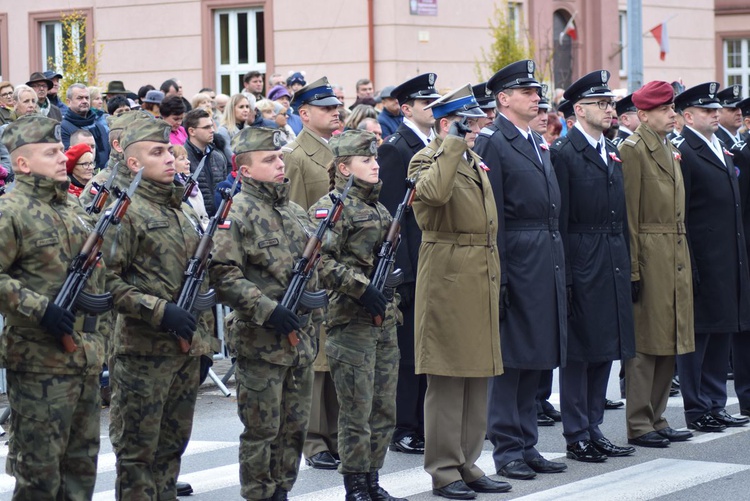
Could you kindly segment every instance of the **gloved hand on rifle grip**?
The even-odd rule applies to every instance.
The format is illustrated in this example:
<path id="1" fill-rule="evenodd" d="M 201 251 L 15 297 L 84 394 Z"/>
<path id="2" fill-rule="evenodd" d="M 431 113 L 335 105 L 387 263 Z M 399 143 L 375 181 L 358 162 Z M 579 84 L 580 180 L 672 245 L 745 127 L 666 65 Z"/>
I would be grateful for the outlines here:
<path id="1" fill-rule="evenodd" d="M 367 286 L 366 290 L 359 299 L 365 308 L 373 317 L 377 316 L 384 317 L 387 304 L 387 299 L 384 294 L 371 284 Z"/>
<path id="2" fill-rule="evenodd" d="M 280 335 L 287 335 L 292 332 L 300 329 L 300 319 L 296 314 L 281 304 L 278 304 L 269 318 L 268 322 L 275 330 Z"/>
<path id="3" fill-rule="evenodd" d="M 463 119 L 452 122 L 449 128 L 448 134 L 464 138 L 467 133 L 472 132 L 467 122 L 467 118 L 463 118 Z"/>
<path id="4" fill-rule="evenodd" d="M 500 295 L 499 312 L 499 319 L 501 320 L 505 319 L 507 313 L 507 309 L 511 306 L 509 290 L 508 285 L 501 285 Z"/>
<path id="5" fill-rule="evenodd" d="M 61 340 L 65 334 L 72 334 L 74 330 L 75 317 L 73 313 L 57 305 L 50 301 L 40 322 L 41 326 L 58 340 Z"/>
<path id="6" fill-rule="evenodd" d="M 197 327 L 197 320 L 192 314 L 173 303 L 167 303 L 165 307 L 163 318 L 161 324 L 161 328 L 169 332 L 173 332 L 178 336 L 192 343 L 193 334 Z"/>

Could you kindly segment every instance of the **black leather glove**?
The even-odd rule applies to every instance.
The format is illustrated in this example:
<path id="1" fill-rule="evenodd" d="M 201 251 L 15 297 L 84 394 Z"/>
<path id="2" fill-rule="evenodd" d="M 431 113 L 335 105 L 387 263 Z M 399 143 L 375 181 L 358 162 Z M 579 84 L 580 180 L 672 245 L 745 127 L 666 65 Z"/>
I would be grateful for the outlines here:
<path id="1" fill-rule="evenodd" d="M 387 299 L 384 294 L 371 284 L 367 286 L 366 290 L 359 299 L 365 308 L 373 317 L 377 316 L 384 317 L 387 304 Z"/>
<path id="2" fill-rule="evenodd" d="M 201 385 L 204 383 L 208 376 L 210 370 L 213 364 L 213 360 L 211 356 L 205 355 L 200 355 L 200 366 L 199 377 L 200 375 L 199 384 Z"/>
<path id="3" fill-rule="evenodd" d="M 504 320 L 507 314 L 507 310 L 511 305 L 510 298 L 509 289 L 507 285 L 501 285 L 500 293 L 499 314 L 499 319 Z"/>
<path id="4" fill-rule="evenodd" d="M 397 291 L 400 296 L 400 301 L 399 306 L 402 308 L 408 308 L 412 306 L 414 301 L 415 293 L 415 283 L 411 282 L 397 286 Z"/>
<path id="5" fill-rule="evenodd" d="M 61 340 L 64 334 L 72 334 L 74 330 L 75 317 L 74 314 L 63 308 L 56 305 L 50 301 L 40 322 L 41 327 L 54 336 L 56 340 Z"/>
<path id="6" fill-rule="evenodd" d="M 292 332 L 300 329 L 300 319 L 296 314 L 281 304 L 278 304 L 269 318 L 268 323 L 273 326 L 277 334 L 282 335 L 287 335 Z"/>
<path id="7" fill-rule="evenodd" d="M 633 303 L 637 303 L 639 299 L 641 287 L 641 283 L 639 279 L 638 281 L 632 281 L 631 284 L 631 294 Z"/>
<path id="8" fill-rule="evenodd" d="M 567 308 L 567 316 L 570 317 L 572 313 L 573 305 L 573 290 L 572 285 L 568 285 L 566 288 Z"/>
<path id="9" fill-rule="evenodd" d="M 169 332 L 174 332 L 177 336 L 186 340 L 191 344 L 193 335 L 197 327 L 197 320 L 191 313 L 179 307 L 173 303 L 167 303 L 165 308 L 161 325 L 162 329 Z"/>
<path id="10" fill-rule="evenodd" d="M 471 132 L 471 130 L 467 123 L 466 117 L 462 119 L 452 122 L 449 128 L 448 134 L 464 138 L 467 133 Z"/>

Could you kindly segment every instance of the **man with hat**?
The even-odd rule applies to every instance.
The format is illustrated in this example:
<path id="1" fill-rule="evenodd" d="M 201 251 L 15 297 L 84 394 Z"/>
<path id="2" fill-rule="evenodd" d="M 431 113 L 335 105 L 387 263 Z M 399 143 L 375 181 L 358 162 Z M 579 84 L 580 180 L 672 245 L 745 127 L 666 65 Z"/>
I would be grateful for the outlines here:
<path id="1" fill-rule="evenodd" d="M 568 312 L 568 338 L 566 363 L 560 370 L 560 402 L 564 435 L 567 445 L 567 457 L 581 462 L 601 462 L 610 457 L 626 456 L 635 453 L 635 448 L 616 446 L 604 436 L 599 427 L 603 423 L 608 379 L 613 360 L 627 360 L 635 355 L 630 279 L 630 266 L 624 185 L 617 149 L 604 135 L 614 117 L 614 95 L 608 86 L 610 72 L 602 70 L 587 74 L 574 83 L 565 91 L 564 96 L 572 105 L 577 119 L 570 132 L 552 146 L 552 161 L 561 193 L 560 235 L 566 250 L 566 273 Z"/>
<path id="2" fill-rule="evenodd" d="M 689 353 L 694 348 L 692 275 L 685 223 L 685 191 L 680 163 L 681 153 L 666 139 L 675 127 L 674 91 L 668 82 L 651 81 L 632 94 L 632 100 L 638 111 L 639 127 L 619 146 L 619 157 L 622 163 L 629 233 L 631 294 L 634 305 L 635 357 L 625 361 L 627 434 L 629 443 L 645 447 L 667 447 L 671 441 L 683 441 L 692 437 L 691 433 L 672 429 L 663 414 L 668 401 L 676 354 Z"/>
<path id="3" fill-rule="evenodd" d="M 618 132 L 616 137 L 612 140 L 613 144 L 617 147 L 628 137 L 635 131 L 640 123 L 638 119 L 637 110 L 632 101 L 632 94 L 629 94 L 616 102 L 615 107 L 618 123 Z"/>
<path id="4" fill-rule="evenodd" d="M 113 272 L 107 281 L 107 287 L 112 293 L 120 319 L 113 336 L 113 353 L 115 361 L 110 377 L 113 383 L 110 435 L 117 462 L 116 499 L 174 499 L 181 458 L 191 434 L 193 415 L 199 383 L 200 355 L 211 355 L 212 316 L 203 312 L 195 315 L 177 306 L 174 300 L 180 292 L 188 259 L 193 255 L 200 241 L 198 218 L 189 206 L 182 203 L 183 187 L 174 183 L 175 168 L 170 139 L 170 125 L 160 120 L 136 120 L 125 127 L 120 138 L 125 165 L 134 173 L 141 171 L 143 177 L 126 215 L 120 223 L 116 236 L 116 247 L 108 264 Z M 184 353 L 178 340 L 183 338 L 190 346 L 189 351 Z M 205 293 L 210 287 L 206 280 L 200 288 Z"/>
<path id="5" fill-rule="evenodd" d="M 481 110 L 485 113 L 485 117 L 479 119 L 480 130 L 485 126 L 491 124 L 496 119 L 496 108 L 495 99 L 491 92 L 487 92 L 486 82 L 472 86 L 472 92 L 479 105 Z"/>
<path id="6" fill-rule="evenodd" d="M 294 72 L 287 78 L 286 82 L 286 86 L 292 93 L 296 93 L 299 90 L 307 85 L 303 72 Z"/>
<path id="7" fill-rule="evenodd" d="M 487 387 L 489 378 L 502 373 L 498 317 L 500 264 L 496 245 L 497 215 L 494 196 L 481 158 L 470 149 L 479 130 L 478 120 L 485 116 L 473 95 L 472 87 L 468 84 L 427 105 L 435 120 L 435 138 L 415 155 L 409 166 L 409 177 L 417 179 L 414 213 L 423 232 L 417 271 L 415 317 L 416 373 L 426 375 L 428 384 L 424 407 L 425 423 L 425 469 L 432 477 L 433 494 L 452 499 L 473 499 L 477 492 L 498 493 L 510 490 L 510 484 L 489 479 L 476 464 L 483 446 L 487 415 Z M 464 264 L 456 263 L 457 255 Z"/>
<path id="8" fill-rule="evenodd" d="M 13 500 L 91 499 L 94 491 L 100 435 L 99 371 L 104 360 L 104 336 L 98 331 L 95 318 L 76 315 L 54 304 L 53 300 L 62 286 L 71 263 L 81 250 L 91 231 L 91 221 L 74 198 L 68 196 L 68 183 L 59 122 L 50 118 L 36 115 L 20 118 L 7 126 L 2 139 L 11 156 L 16 182 L 13 190 L 0 198 L 0 234 L 4 247 L 0 257 L 0 311 L 5 318 L 5 329 L 0 340 L 0 358 L 7 373 L 9 402 L 12 409 L 8 469 L 16 479 Z M 98 267 L 83 289 L 89 293 L 102 293 L 98 286 L 104 268 Z M 61 339 L 69 334 L 78 348 L 72 352 L 63 351 Z"/>
<path id="9" fill-rule="evenodd" d="M 681 165 L 685 189 L 685 203 L 693 282 L 695 351 L 679 355 L 677 363 L 687 428 L 705 432 L 719 432 L 728 427 L 745 426 L 750 420 L 746 417 L 735 418 L 726 411 L 727 394 L 726 385 L 731 336 L 748 336 L 750 329 L 750 273 L 742 217 L 742 204 L 733 156 L 717 136 L 723 104 L 731 103 L 732 111 L 740 114 L 733 97 L 739 86 L 729 87 L 729 93 L 717 93 L 719 82 L 709 82 L 687 89 L 675 98 L 675 106 L 684 118 L 685 124 L 680 139 L 673 141 L 682 156 Z"/>
<path id="10" fill-rule="evenodd" d="M 738 105 L 742 98 L 742 86 L 738 84 L 734 84 L 718 92 L 716 97 L 722 107 L 719 113 L 719 123 L 718 130 L 714 133 L 722 142 L 725 147 L 729 149 L 737 143 L 743 140 L 739 132 L 743 124 L 742 112 Z"/>
<path id="11" fill-rule="evenodd" d="M 47 116 L 61 122 L 64 116 L 58 107 L 51 103 L 47 96 L 49 91 L 53 88 L 54 84 L 53 81 L 46 77 L 40 72 L 35 72 L 31 74 L 29 81 L 25 84 L 34 89 L 38 97 L 38 106 L 42 115 Z"/>
<path id="12" fill-rule="evenodd" d="M 500 334 L 505 374 L 492 378 L 489 388 L 488 436 L 494 446 L 493 458 L 498 473 L 510 478 L 529 479 L 540 473 L 558 473 L 568 468 L 565 464 L 545 460 L 535 448 L 538 437 L 535 399 L 542 371 L 553 369 L 565 361 L 567 322 L 564 248 L 557 228 L 561 203 L 558 184 L 551 165 L 548 147 L 539 134 L 531 130 L 529 124 L 538 114 L 540 83 L 534 78 L 535 64 L 533 60 L 522 60 L 504 67 L 488 80 L 487 86 L 495 96 L 499 111 L 495 122 L 480 131 L 474 149 L 486 163 L 498 209 L 498 245 L 501 266 L 500 299 Z"/>
<path id="13" fill-rule="evenodd" d="M 576 119 L 572 104 L 567 100 L 563 99 L 563 100 L 559 102 L 557 110 L 559 115 L 563 118 L 562 122 L 563 128 L 560 139 L 565 136 L 570 129 L 574 126 Z"/>
<path id="14" fill-rule="evenodd" d="M 279 304 L 292 277 L 292 263 L 299 259 L 306 245 L 308 232 L 314 231 L 306 212 L 297 204 L 289 200 L 290 184 L 285 175 L 282 157 L 280 131 L 266 128 L 244 128 L 231 142 L 241 180 L 241 192 L 235 196 L 229 215 L 216 234 L 210 274 L 220 301 L 234 310 L 228 319 L 228 336 L 237 354 L 236 365 L 238 412 L 245 429 L 240 437 L 240 470 L 241 494 L 244 499 L 285 500 L 296 479 L 310 412 L 313 379 L 312 365 L 317 351 L 318 340 L 310 314 L 299 315 Z M 291 346 L 286 337 L 294 329 L 301 343 Z M 278 228 L 277 238 L 267 234 L 268 227 Z M 310 284 L 318 282 L 314 276 Z"/>
<path id="15" fill-rule="evenodd" d="M 68 108 L 62 100 L 60 99 L 58 94 L 60 85 L 59 83 L 63 76 L 63 75 L 57 72 L 50 70 L 48 70 L 43 73 L 44 77 L 52 81 L 54 85 L 48 91 L 47 98 L 49 99 L 50 103 L 58 107 L 63 115 L 64 115 Z"/>
<path id="16" fill-rule="evenodd" d="M 379 96 L 380 102 L 382 102 L 383 108 L 378 116 L 378 121 L 381 125 L 382 135 L 385 138 L 396 132 L 397 128 L 402 122 L 404 117 L 397 98 L 393 96 L 393 92 L 396 86 L 386 86 L 381 91 Z"/>
<path id="17" fill-rule="evenodd" d="M 290 108 L 296 109 L 304 125 L 295 140 L 283 147 L 286 176 L 289 180 L 289 199 L 306 210 L 329 191 L 329 177 L 327 169 L 334 157 L 327 143 L 339 126 L 338 106 L 344 104 L 336 98 L 327 78 L 323 78 L 300 88 L 293 95 Z M 314 377 L 309 430 L 303 451 L 308 464 L 318 469 L 336 469 L 337 463 L 338 404 L 334 385 L 330 375 L 324 349 L 320 351 L 314 363 Z M 325 344 L 325 332 L 321 327 L 320 338 L 321 345 Z M 277 99 L 284 94 L 280 90 Z"/>
<path id="18" fill-rule="evenodd" d="M 399 348 L 401 353 L 397 393 L 397 411 L 396 426 L 389 449 L 404 453 L 419 454 L 424 453 L 424 397 L 427 385 L 425 376 L 415 374 L 414 321 L 414 298 L 421 233 L 413 213 L 407 211 L 401 229 L 401 243 L 398 249 L 394 267 L 403 270 L 404 282 L 397 288 L 401 298 L 399 307 L 403 315 L 403 324 L 397 327 Z M 432 110 L 426 107 L 440 97 L 435 88 L 437 74 L 427 73 L 408 80 L 393 89 L 390 94 L 398 101 L 404 119 L 394 133 L 387 138 L 378 149 L 378 162 L 381 167 L 379 176 L 383 183 L 379 199 L 393 215 L 401 201 L 407 188 L 406 181 L 409 164 L 413 156 L 435 138 L 432 128 L 435 122 Z"/>

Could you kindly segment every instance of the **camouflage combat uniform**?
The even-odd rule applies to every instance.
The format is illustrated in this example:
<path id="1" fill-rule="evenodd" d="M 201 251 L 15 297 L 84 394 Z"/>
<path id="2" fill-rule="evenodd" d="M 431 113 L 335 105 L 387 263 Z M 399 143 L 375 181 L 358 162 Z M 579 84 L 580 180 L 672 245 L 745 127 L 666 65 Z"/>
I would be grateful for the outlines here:
<path id="1" fill-rule="evenodd" d="M 68 182 L 58 182 L 46 177 L 17 173 L 15 189 L 0 198 L 0 240 L 4 243 L 0 256 L 0 311 L 6 318 L 3 334 L 0 338 L 0 358 L 2 367 L 6 368 L 13 435 L 9 445 L 8 473 L 17 478 L 13 500 L 89 500 L 93 496 L 100 436 L 100 405 L 98 389 L 98 374 L 104 358 L 104 339 L 93 325 L 83 328 L 82 316 L 78 317 L 73 338 L 79 349 L 71 353 L 65 353 L 53 336 L 39 325 L 46 310 L 65 280 L 70 263 L 82 247 L 93 226 L 77 200 L 67 194 Z M 4 142 L 12 141 L 14 133 L 23 134 L 25 142 L 32 142 L 39 130 L 28 132 L 28 126 L 54 129 L 55 121 L 41 116 L 21 120 L 5 131 Z M 85 291 L 99 294 L 103 268 L 99 268 L 88 282 Z M 30 120 L 54 122 L 46 122 L 31 124 Z"/>
<path id="2" fill-rule="evenodd" d="M 358 300 L 365 291 L 375 266 L 377 253 L 392 220 L 386 208 L 378 202 L 381 181 L 374 185 L 355 179 L 346 199 L 342 217 L 333 230 L 327 232 L 322 246 L 321 279 L 329 292 L 329 304 L 327 321 L 328 335 L 325 348 L 340 404 L 338 442 L 341 461 L 339 470 L 342 474 L 375 472 L 382 467 L 395 422 L 395 403 L 399 358 L 396 334 L 397 309 L 395 300 L 389 302 L 385 319 L 380 327 L 373 326 L 373 319 Z M 333 203 L 327 194 L 310 208 L 311 217 L 323 217 Z M 341 194 L 347 179 L 337 172 L 335 192 Z"/>
<path id="3" fill-rule="evenodd" d="M 117 243 L 110 267 L 115 276 L 106 283 L 115 298 L 115 306 L 121 317 L 113 338 L 114 367 L 110 377 L 115 382 L 112 394 L 110 436 L 117 460 L 116 496 L 118 500 L 176 500 L 175 482 L 179 472 L 181 458 L 190 437 L 199 381 L 199 356 L 212 353 L 209 344 L 212 319 L 210 313 L 201 313 L 189 354 L 183 354 L 175 337 L 161 329 L 166 305 L 176 301 L 183 282 L 184 270 L 200 239 L 197 216 L 181 200 L 183 188 L 172 184 L 162 184 L 143 178 L 117 234 Z M 158 128 L 154 135 L 163 134 L 167 145 L 169 126 L 162 122 L 151 124 L 132 124 L 132 130 L 148 130 Z M 130 127 L 123 132 L 123 136 L 131 133 Z M 201 290 L 209 290 L 205 281 Z"/>
<path id="4" fill-rule="evenodd" d="M 312 363 L 317 353 L 318 341 L 310 315 L 301 316 L 302 329 L 296 333 L 300 341 L 296 347 L 291 346 L 286 336 L 277 334 L 267 323 L 290 282 L 294 263 L 301 256 L 308 238 L 310 220 L 302 208 L 289 200 L 289 183 L 260 182 L 243 176 L 240 193 L 235 197 L 229 217 L 216 236 L 216 244 L 211 267 L 211 276 L 221 302 L 234 309 L 228 320 L 229 341 L 237 352 L 237 381 L 238 414 L 244 426 L 240 439 L 240 477 L 242 498 L 255 500 L 269 498 L 278 490 L 290 491 L 296 479 L 310 414 L 313 374 Z"/>

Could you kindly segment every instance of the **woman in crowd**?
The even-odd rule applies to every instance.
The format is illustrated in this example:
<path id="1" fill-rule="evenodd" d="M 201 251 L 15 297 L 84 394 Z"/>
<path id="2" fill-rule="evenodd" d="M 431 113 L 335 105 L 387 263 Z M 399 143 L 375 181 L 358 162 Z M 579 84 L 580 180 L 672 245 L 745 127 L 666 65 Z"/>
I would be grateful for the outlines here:
<path id="1" fill-rule="evenodd" d="M 186 150 L 183 145 L 173 145 L 173 154 L 175 158 L 174 165 L 178 182 L 184 185 L 191 174 L 190 167 L 190 161 Z M 206 229 L 209 219 L 205 206 L 202 194 L 197 184 L 191 192 L 187 201 L 193 209 L 200 219 L 201 226 Z"/>
<path id="2" fill-rule="evenodd" d="M 228 165 L 231 164 L 232 155 L 231 146 L 231 139 L 245 127 L 248 122 L 252 123 L 251 114 L 250 103 L 246 95 L 240 93 L 232 95 L 225 108 L 220 126 L 216 133 L 223 141 L 224 146 L 222 150 L 227 160 Z"/>
<path id="3" fill-rule="evenodd" d="M 98 110 L 102 112 L 104 111 L 104 101 L 102 95 L 101 88 L 93 86 L 88 87 L 90 99 L 90 108 L 93 110 Z"/>
<path id="4" fill-rule="evenodd" d="M 382 184 L 376 159 L 377 141 L 373 133 L 352 129 L 332 138 L 329 144 L 335 157 L 329 168 L 331 190 L 340 197 L 350 179 L 352 183 L 345 200 L 343 217 L 325 237 L 321 253 L 323 257 L 320 275 L 329 294 L 326 351 L 340 406 L 338 426 L 338 440 L 341 463 L 339 470 L 344 476 L 347 501 L 378 499 L 393 499 L 378 484 L 378 472 L 382 467 L 395 423 L 397 378 L 400 355 L 396 337 L 396 324 L 399 313 L 392 292 L 386 295 L 369 282 L 377 262 L 377 255 L 393 218 L 378 199 Z M 327 215 L 333 204 L 328 193 L 309 209 L 310 216 L 319 220 Z"/>
<path id="5" fill-rule="evenodd" d="M 84 188 L 88 182 L 93 177 L 95 164 L 92 150 L 90 146 L 84 143 L 79 143 L 69 148 L 65 153 L 67 158 L 66 167 L 70 182 L 68 192 L 79 198 Z"/>

